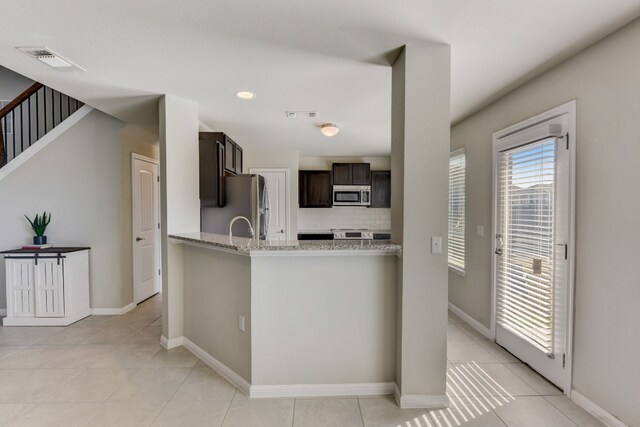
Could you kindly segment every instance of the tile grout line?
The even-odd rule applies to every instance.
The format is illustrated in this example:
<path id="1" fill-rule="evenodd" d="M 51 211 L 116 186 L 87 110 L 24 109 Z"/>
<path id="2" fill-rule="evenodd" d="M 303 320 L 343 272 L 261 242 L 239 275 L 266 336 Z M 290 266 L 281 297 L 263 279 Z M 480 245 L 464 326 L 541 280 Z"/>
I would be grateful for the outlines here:
<path id="1" fill-rule="evenodd" d="M 222 421 L 220 425 L 220 427 L 224 426 L 224 424 L 227 418 L 227 416 L 230 410 L 230 408 L 234 400 L 237 393 L 238 393 L 238 389 L 236 387 L 234 393 L 234 394 L 231 399 L 228 406 Z"/>
<path id="2" fill-rule="evenodd" d="M 364 418 L 360 401 L 360 396 L 356 396 L 356 397 L 358 404 L 360 414 L 361 418 L 362 424 L 363 427 L 365 426 L 365 423 Z"/>
<path id="3" fill-rule="evenodd" d="M 294 404 L 292 413 L 292 417 L 291 426 L 293 427 L 295 423 L 295 413 L 297 401 L 299 399 L 295 398 L 294 399 Z"/>

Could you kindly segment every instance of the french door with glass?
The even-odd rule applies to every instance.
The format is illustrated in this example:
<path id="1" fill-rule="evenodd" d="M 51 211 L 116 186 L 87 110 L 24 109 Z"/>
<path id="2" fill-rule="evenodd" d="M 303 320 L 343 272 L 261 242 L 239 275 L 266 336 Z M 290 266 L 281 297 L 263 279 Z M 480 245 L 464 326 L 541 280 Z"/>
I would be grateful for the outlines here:
<path id="1" fill-rule="evenodd" d="M 508 350 L 562 389 L 569 388 L 570 376 L 566 361 L 569 340 L 571 291 L 571 248 L 573 207 L 572 182 L 572 151 L 569 128 L 571 116 L 566 113 L 495 138 L 494 149 L 495 161 L 494 165 L 495 181 L 494 195 L 495 205 L 494 285 L 496 342 Z"/>

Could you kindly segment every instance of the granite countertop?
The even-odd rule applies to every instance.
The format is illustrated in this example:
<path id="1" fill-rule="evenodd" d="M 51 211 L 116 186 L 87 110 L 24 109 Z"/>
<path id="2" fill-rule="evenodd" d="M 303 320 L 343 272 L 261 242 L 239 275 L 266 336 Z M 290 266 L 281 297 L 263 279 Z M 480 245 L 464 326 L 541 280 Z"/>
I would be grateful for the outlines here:
<path id="1" fill-rule="evenodd" d="M 227 235 L 223 235 L 207 233 L 188 233 L 182 234 L 169 235 L 170 239 L 227 250 L 248 254 L 275 252 L 329 252 L 380 253 L 399 254 L 401 250 L 401 245 L 389 240 L 375 240 L 371 241 L 353 240 L 326 240 L 304 241 L 293 240 L 285 241 L 264 241 L 240 237 L 231 238 Z"/>
<path id="2" fill-rule="evenodd" d="M 49 247 L 51 248 L 39 249 L 16 249 L 4 251 L 0 252 L 0 254 L 57 254 L 70 253 L 74 252 L 87 250 L 92 249 L 89 247 Z"/>

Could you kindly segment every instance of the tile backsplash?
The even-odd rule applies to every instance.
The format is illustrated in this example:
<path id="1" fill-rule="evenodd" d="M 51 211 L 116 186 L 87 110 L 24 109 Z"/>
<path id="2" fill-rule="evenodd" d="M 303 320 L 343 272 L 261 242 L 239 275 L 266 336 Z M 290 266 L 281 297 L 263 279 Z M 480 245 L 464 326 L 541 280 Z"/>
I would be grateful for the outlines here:
<path id="1" fill-rule="evenodd" d="M 298 209 L 298 231 L 326 230 L 330 230 L 334 228 L 346 228 L 378 230 L 390 230 L 391 226 L 391 209 L 387 208 L 345 207 L 336 207 L 332 208 L 302 208 Z"/>

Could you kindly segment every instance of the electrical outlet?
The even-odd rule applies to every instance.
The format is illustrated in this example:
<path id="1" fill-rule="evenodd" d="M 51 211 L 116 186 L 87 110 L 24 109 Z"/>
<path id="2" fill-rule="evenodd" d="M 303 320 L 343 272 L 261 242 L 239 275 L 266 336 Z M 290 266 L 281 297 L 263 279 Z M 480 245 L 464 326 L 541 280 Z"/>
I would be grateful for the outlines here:
<path id="1" fill-rule="evenodd" d="M 442 237 L 438 236 L 435 236 L 431 237 L 431 253 L 434 254 L 438 254 L 442 253 Z"/>
<path id="2" fill-rule="evenodd" d="M 240 331 L 244 332 L 245 330 L 245 316 L 243 315 L 239 315 L 238 322 L 238 327 Z"/>

